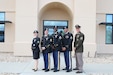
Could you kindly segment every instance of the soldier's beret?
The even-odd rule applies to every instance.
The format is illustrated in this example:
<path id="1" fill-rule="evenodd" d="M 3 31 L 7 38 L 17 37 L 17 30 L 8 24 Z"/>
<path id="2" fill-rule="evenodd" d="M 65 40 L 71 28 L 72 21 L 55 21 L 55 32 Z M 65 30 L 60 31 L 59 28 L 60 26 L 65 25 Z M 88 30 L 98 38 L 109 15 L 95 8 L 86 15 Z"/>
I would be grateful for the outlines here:
<path id="1" fill-rule="evenodd" d="M 49 30 L 48 28 L 45 28 L 44 31 Z"/>
<path id="2" fill-rule="evenodd" d="M 66 27 L 63 27 L 63 29 L 68 29 L 68 26 L 64 26 Z"/>
<path id="3" fill-rule="evenodd" d="M 79 25 L 75 25 L 75 29 L 76 27 L 78 29 L 82 27 Z"/>
<path id="4" fill-rule="evenodd" d="M 58 26 L 54 26 L 53 29 L 57 28 L 56 29 L 59 27 Z"/>
<path id="5" fill-rule="evenodd" d="M 37 29 L 36 31 L 35 29 L 33 33 L 38 33 Z"/>

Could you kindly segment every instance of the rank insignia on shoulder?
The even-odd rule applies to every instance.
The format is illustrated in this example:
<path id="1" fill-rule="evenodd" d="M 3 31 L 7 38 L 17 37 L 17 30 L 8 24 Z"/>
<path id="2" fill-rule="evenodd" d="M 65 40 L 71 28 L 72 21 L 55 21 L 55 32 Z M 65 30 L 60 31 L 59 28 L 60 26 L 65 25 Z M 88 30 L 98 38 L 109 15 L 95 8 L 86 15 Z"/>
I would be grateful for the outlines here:
<path id="1" fill-rule="evenodd" d="M 36 40 L 37 39 L 34 39 L 34 43 Z"/>
<path id="2" fill-rule="evenodd" d="M 71 35 L 70 39 L 73 39 Z"/>

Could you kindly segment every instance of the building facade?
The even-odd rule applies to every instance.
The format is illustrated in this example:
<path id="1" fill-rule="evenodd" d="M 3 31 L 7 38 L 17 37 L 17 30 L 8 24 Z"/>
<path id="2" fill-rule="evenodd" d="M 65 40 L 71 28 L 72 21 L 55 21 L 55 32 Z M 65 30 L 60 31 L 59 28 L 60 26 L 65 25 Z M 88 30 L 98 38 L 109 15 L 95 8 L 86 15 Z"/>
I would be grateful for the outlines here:
<path id="1" fill-rule="evenodd" d="M 113 50 L 112 35 L 112 25 L 107 25 L 108 24 L 102 25 L 99 23 L 104 22 L 110 22 L 110 24 L 112 23 L 111 20 L 113 21 L 112 18 L 113 10 L 111 7 L 113 3 L 113 1 L 111 0 L 0 0 L 0 20 L 4 22 L 0 24 L 0 41 L 1 39 L 0 46 L 0 52 L 14 52 L 14 55 L 17 56 L 30 56 L 32 55 L 31 50 L 31 44 L 33 36 L 33 31 L 37 29 L 39 32 L 39 34 L 40 38 L 43 34 L 43 29 L 46 27 L 50 28 L 50 33 L 51 35 L 53 25 L 57 25 L 60 27 L 59 30 L 60 31 L 61 31 L 63 26 L 67 26 L 69 27 L 69 31 L 73 33 L 75 36 L 76 31 L 74 26 L 77 24 L 81 25 L 82 26 L 81 31 L 85 34 L 84 51 L 84 56 L 88 56 L 86 55 L 89 54 L 89 56 L 94 57 L 95 55 L 95 53 L 109 53 L 113 54 Z"/>

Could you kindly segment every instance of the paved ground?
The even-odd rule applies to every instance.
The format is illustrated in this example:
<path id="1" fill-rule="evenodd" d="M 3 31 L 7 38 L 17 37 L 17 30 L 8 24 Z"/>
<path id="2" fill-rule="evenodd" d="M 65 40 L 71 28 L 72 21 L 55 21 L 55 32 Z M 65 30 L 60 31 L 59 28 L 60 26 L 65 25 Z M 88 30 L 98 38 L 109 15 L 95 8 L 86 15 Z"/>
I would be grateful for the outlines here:
<path id="1" fill-rule="evenodd" d="M 75 73 L 76 71 L 74 71 L 67 73 L 66 72 L 62 70 L 56 73 L 55 73 L 52 71 L 46 72 L 46 73 L 40 69 L 44 68 L 43 67 L 43 58 L 41 57 L 39 61 L 40 61 L 39 64 L 39 70 L 40 71 L 34 72 L 31 70 L 33 66 L 33 62 L 34 62 L 31 58 L 30 62 L 0 62 L 0 75 L 14 75 L 12 74 L 3 74 L 6 73 L 14 73 L 20 75 L 36 75 L 40 74 L 41 75 L 46 75 L 44 74 L 49 75 L 55 75 L 59 74 L 59 75 L 63 74 L 68 75 L 76 75 L 76 73 Z M 78 75 L 113 75 L 113 63 L 102 63 L 104 64 L 100 63 L 86 63 L 85 61 L 84 66 L 84 73 Z M 63 56 L 61 58 L 61 69 L 65 67 Z M 73 69 L 75 66 L 75 62 L 73 57 Z M 53 63 L 51 59 L 51 67 L 54 67 L 52 66 L 53 64 Z M 52 60 L 52 57 L 51 58 Z"/>
<path id="2" fill-rule="evenodd" d="M 54 73 L 51 71 L 47 73 L 46 73 L 40 69 L 44 68 L 43 67 L 43 60 L 42 55 L 39 63 L 39 71 L 35 72 L 34 72 L 31 70 L 33 65 L 33 62 L 32 57 L 16 57 L 12 54 L 14 53 L 0 53 L 0 75 L 33 75 L 42 74 L 42 75 L 49 74 L 47 75 L 55 74 L 53 75 L 57 74 L 61 74 L 70 75 L 68 74 L 76 75 L 75 71 L 69 72 L 71 73 L 66 73 L 65 71 L 61 70 L 60 72 Z M 113 75 L 113 55 L 97 55 L 97 58 L 84 57 L 84 73 L 80 75 Z M 61 69 L 65 67 L 63 55 L 61 55 Z M 75 67 L 75 60 L 73 57 L 73 67 Z M 51 59 L 51 65 L 54 65 L 53 64 L 52 60 Z M 52 59 L 52 57 L 50 58 Z M 52 67 L 54 66 L 52 66 L 50 66 Z"/>

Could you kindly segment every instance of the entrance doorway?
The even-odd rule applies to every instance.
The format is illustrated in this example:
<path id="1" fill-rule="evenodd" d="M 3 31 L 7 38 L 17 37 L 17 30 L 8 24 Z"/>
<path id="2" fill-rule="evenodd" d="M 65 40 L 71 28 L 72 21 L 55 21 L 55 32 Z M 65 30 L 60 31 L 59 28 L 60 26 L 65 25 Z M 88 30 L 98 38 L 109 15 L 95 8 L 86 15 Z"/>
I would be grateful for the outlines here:
<path id="1" fill-rule="evenodd" d="M 53 27 L 56 26 L 58 26 L 58 32 L 63 32 L 63 27 L 68 26 L 68 20 L 43 20 L 43 31 L 46 27 L 47 28 L 49 29 L 49 35 L 53 34 L 54 30 L 53 32 Z"/>

